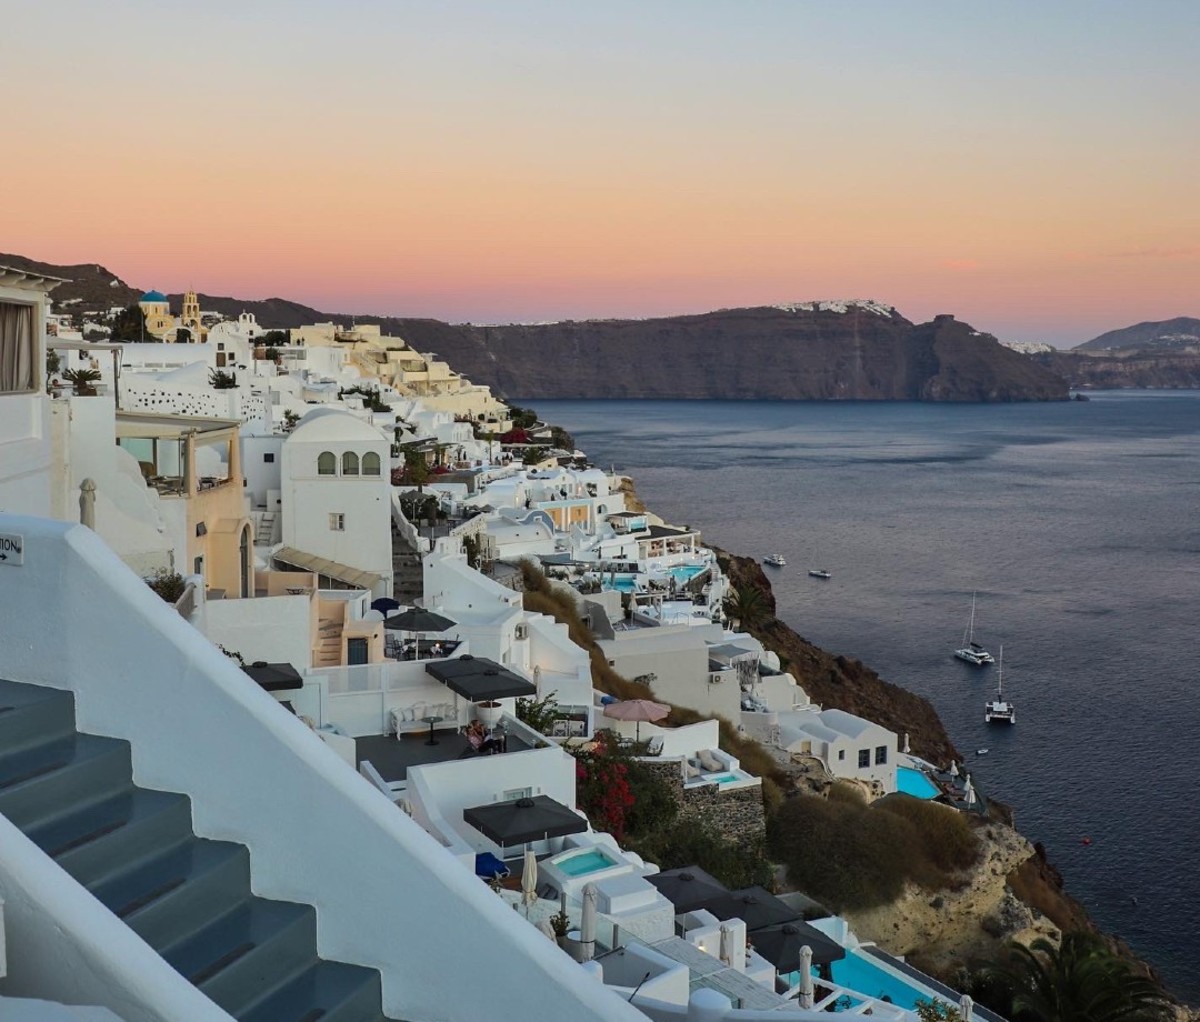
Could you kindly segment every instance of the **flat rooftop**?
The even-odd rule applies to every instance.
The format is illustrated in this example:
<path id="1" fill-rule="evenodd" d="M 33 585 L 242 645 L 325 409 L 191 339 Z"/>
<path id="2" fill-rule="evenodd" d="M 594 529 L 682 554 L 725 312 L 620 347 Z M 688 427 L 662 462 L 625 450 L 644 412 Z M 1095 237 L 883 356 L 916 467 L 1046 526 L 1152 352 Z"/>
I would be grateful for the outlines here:
<path id="1" fill-rule="evenodd" d="M 399 739 L 391 735 L 366 736 L 356 739 L 356 766 L 368 759 L 386 782 L 406 780 L 408 768 L 433 763 L 449 762 L 461 758 L 488 758 L 465 755 L 471 747 L 466 738 L 455 730 L 433 730 L 437 745 L 429 745 L 429 730 L 424 728 L 419 731 L 407 732 Z M 494 755 L 502 755 L 531 750 L 531 746 L 510 732 L 507 741 L 507 752 Z"/>

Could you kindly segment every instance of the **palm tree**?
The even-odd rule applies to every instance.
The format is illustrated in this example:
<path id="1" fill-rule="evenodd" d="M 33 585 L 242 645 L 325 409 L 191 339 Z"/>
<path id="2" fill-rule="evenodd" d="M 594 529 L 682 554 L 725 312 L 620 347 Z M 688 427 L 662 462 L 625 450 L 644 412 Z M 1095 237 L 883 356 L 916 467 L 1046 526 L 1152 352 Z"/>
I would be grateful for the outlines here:
<path id="1" fill-rule="evenodd" d="M 1013 943 L 1009 960 L 991 972 L 1012 986 L 1012 1018 L 1016 1022 L 1156 1022 L 1170 1015 L 1170 1001 L 1153 981 L 1136 973 L 1130 963 L 1118 957 L 1095 935 L 1083 931 L 1064 934 L 1060 947 L 1043 938 L 1036 939 L 1029 947 Z"/>
<path id="2" fill-rule="evenodd" d="M 741 627 L 752 629 L 766 622 L 771 614 L 765 595 L 762 590 L 749 584 L 739 589 L 732 589 L 723 607 L 728 617 L 738 621 Z"/>

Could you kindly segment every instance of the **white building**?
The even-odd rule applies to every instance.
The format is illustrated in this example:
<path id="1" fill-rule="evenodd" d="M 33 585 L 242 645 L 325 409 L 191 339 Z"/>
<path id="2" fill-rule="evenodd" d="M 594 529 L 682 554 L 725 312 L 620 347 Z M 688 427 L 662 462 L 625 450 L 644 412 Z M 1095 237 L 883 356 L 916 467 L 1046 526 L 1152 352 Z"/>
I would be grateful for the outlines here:
<path id="1" fill-rule="evenodd" d="M 274 554 L 283 563 L 369 588 L 377 596 L 390 595 L 392 582 L 390 444 L 380 431 L 348 412 L 329 406 L 311 410 L 283 443 L 281 476 L 283 548 Z M 375 576 L 369 580 L 342 577 L 341 567 Z M 328 562 L 324 570 L 310 559 Z"/>

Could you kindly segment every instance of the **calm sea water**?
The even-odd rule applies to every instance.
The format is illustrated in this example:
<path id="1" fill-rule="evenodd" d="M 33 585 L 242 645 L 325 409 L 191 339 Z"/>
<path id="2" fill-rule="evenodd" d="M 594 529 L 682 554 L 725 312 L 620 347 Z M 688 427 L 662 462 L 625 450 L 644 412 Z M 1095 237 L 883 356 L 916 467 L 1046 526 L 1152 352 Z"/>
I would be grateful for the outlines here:
<path id="1" fill-rule="evenodd" d="M 646 504 L 672 522 L 700 527 L 706 539 L 744 555 L 783 552 L 789 567 L 769 569 L 782 618 L 819 646 L 863 659 L 887 679 L 930 698 L 983 789 L 1014 806 L 1019 829 L 1045 846 L 1070 888 L 1106 930 L 1120 935 L 1158 967 L 1177 994 L 1200 1004 L 1200 930 L 1194 924 L 1200 881 L 1195 859 L 1200 838 L 1200 658 L 1193 647 L 1200 616 L 1200 392 L 1096 393 L 1089 403 L 987 406 L 687 402 L 532 402 L 544 418 L 564 425 L 596 462 L 632 474 Z M 974 669 L 951 658 L 967 624 L 972 592 L 978 592 L 976 637 L 994 651 L 1004 644 L 1005 692 L 1018 706 L 1018 725 L 1003 729 L 983 723 L 983 704 L 995 691 L 995 668 Z M 806 576 L 809 567 L 829 568 L 834 578 L 824 582 Z"/>

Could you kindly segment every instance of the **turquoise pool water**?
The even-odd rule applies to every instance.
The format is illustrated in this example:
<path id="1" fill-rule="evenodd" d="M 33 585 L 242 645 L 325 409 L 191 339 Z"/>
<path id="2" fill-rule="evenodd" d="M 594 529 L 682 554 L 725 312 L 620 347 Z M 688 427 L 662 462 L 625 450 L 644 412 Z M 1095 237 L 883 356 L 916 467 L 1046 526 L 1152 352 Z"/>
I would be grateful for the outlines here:
<path id="1" fill-rule="evenodd" d="M 636 580 L 631 577 L 622 577 L 617 579 L 612 584 L 605 580 L 604 585 L 622 592 L 634 592 L 636 589 Z"/>
<path id="2" fill-rule="evenodd" d="M 590 851 L 569 857 L 556 863 L 557 868 L 567 875 L 573 877 L 583 876 L 616 865 L 611 859 L 599 851 Z"/>
<path id="3" fill-rule="evenodd" d="M 706 778 L 707 780 L 714 781 L 719 784 L 725 784 L 737 781 L 742 779 L 738 775 L 731 773 L 719 774 L 721 775 L 710 776 Z"/>
<path id="4" fill-rule="evenodd" d="M 677 566 L 669 569 L 669 574 L 674 577 L 677 583 L 685 583 L 707 569 L 703 566 L 687 565 L 685 566 Z"/>
<path id="5" fill-rule="evenodd" d="M 858 951 L 852 949 L 847 951 L 846 958 L 831 963 L 833 981 L 865 996 L 880 999 L 886 996 L 895 1005 L 910 1010 L 915 1009 L 917 999 L 928 999 L 930 995 L 911 985 L 909 981 L 898 978 L 880 967 Z"/>
<path id="6" fill-rule="evenodd" d="M 938 796 L 940 792 L 936 785 L 921 771 L 906 767 L 897 767 L 897 787 L 900 792 L 922 799 L 930 799 Z"/>

